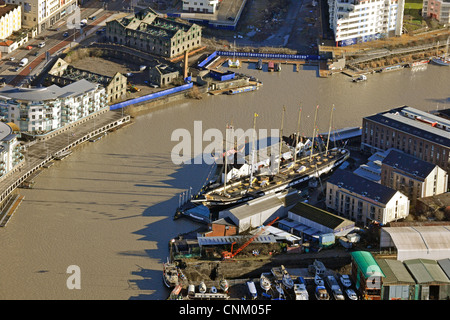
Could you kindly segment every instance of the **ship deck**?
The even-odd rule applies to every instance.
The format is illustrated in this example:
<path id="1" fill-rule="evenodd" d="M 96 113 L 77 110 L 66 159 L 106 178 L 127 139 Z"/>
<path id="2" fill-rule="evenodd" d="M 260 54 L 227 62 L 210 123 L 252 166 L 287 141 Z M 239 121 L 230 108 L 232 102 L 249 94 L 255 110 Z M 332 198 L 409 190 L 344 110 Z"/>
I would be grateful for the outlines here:
<path id="1" fill-rule="evenodd" d="M 342 157 L 340 150 L 332 150 L 325 154 L 316 154 L 311 157 L 307 157 L 297 160 L 295 164 L 287 160 L 281 167 L 279 172 L 273 175 L 257 174 L 254 177 L 250 187 L 250 177 L 249 177 L 237 182 L 230 181 L 226 188 L 225 193 L 223 187 L 206 193 L 206 200 L 225 201 L 231 199 L 240 197 L 245 193 L 257 193 L 271 190 L 299 177 L 312 175 L 328 164 L 334 162 Z M 302 171 L 298 172 L 301 167 L 305 167 Z"/>

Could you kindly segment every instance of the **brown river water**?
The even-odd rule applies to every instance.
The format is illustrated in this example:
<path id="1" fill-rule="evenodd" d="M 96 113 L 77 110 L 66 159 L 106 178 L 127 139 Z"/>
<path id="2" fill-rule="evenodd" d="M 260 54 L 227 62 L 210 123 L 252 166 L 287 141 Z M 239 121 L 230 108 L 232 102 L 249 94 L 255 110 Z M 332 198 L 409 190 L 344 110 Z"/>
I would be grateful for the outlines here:
<path id="1" fill-rule="evenodd" d="M 364 116 L 406 104 L 422 110 L 442 109 L 450 107 L 450 73 L 448 68 L 430 65 L 423 71 L 403 70 L 385 74 L 370 74 L 366 83 L 352 83 L 348 76 L 337 74 L 327 79 L 319 78 L 317 68 L 307 67 L 297 73 L 292 66 L 283 65 L 283 71 L 276 73 L 255 70 L 254 65 L 244 64 L 240 72 L 255 76 L 264 83 L 260 90 L 233 96 L 209 96 L 199 100 L 188 100 L 170 104 L 166 108 L 136 117 L 134 124 L 115 132 L 96 142 L 83 144 L 72 155 L 43 172 L 36 180 L 35 188 L 30 190 L 20 189 L 25 198 L 7 226 L 0 231 L 0 299 L 166 299 L 169 292 L 162 283 L 162 264 L 168 255 L 168 241 L 180 233 L 194 230 L 198 225 L 184 219 L 173 221 L 172 217 L 179 200 L 178 194 L 191 186 L 198 191 L 209 171 L 208 165 L 174 165 L 171 160 L 171 152 L 176 142 L 171 142 L 171 133 L 179 127 L 193 132 L 193 121 L 202 120 L 203 130 L 210 128 L 224 129 L 228 122 L 245 130 L 253 126 L 253 113 L 258 113 L 257 128 L 280 128 L 282 108 L 286 106 L 284 134 L 296 131 L 298 111 L 302 107 L 301 134 L 312 135 L 315 108 L 319 104 L 317 125 L 320 132 L 327 132 L 332 105 L 336 108 L 333 117 L 333 128 L 361 125 Z M 69 289 L 67 268 L 72 265 L 80 266 L 80 289 Z"/>

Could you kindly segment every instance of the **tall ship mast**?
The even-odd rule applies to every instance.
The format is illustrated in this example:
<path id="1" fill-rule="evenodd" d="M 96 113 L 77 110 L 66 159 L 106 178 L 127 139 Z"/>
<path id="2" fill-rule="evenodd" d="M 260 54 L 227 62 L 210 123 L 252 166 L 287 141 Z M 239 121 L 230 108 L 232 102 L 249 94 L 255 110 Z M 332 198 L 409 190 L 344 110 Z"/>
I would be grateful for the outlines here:
<path id="1" fill-rule="evenodd" d="M 192 198 L 186 208 L 190 208 L 194 205 L 203 205 L 212 211 L 241 203 L 267 195 L 280 193 L 286 189 L 300 187 L 312 180 L 330 173 L 341 165 L 349 158 L 350 154 L 349 150 L 337 147 L 329 148 L 330 133 L 328 135 L 326 145 L 322 151 L 319 146 L 314 153 L 314 144 L 304 144 L 302 149 L 298 150 L 298 142 L 291 146 L 281 138 L 278 146 L 271 146 L 270 163 L 261 164 L 258 153 L 256 164 L 259 168 L 254 172 L 255 162 L 254 137 L 248 161 L 250 168 L 248 174 L 237 178 L 226 179 L 226 183 L 215 182 L 204 186 L 199 193 Z M 299 138 L 299 129 L 297 128 L 295 143 Z M 253 124 L 254 129 L 255 127 L 257 114 L 255 114 Z M 315 111 L 315 123 L 317 119 L 318 106 Z M 299 127 L 301 113 L 300 109 L 298 123 Z M 283 107 L 282 127 L 285 110 Z M 314 129 L 313 142 L 316 130 L 314 122 Z M 182 206 L 177 212 L 185 210 Z M 279 161 L 275 166 L 272 161 Z M 331 128 L 331 118 L 329 133 Z M 274 157 L 276 153 L 278 157 Z"/>

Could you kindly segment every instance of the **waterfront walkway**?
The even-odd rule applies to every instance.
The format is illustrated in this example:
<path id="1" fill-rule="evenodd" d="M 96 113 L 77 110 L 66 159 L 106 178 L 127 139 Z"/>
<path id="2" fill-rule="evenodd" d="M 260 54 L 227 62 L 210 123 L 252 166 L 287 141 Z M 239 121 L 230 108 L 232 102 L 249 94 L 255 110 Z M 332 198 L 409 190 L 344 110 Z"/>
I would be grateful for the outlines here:
<path id="1" fill-rule="evenodd" d="M 124 115 L 120 112 L 108 111 L 84 122 L 61 133 L 48 139 L 31 144 L 25 146 L 24 154 L 25 158 L 24 163 L 18 168 L 0 181 L 0 203 L 8 199 L 12 192 L 22 183 L 47 163 L 53 160 L 54 156 L 70 149 L 79 144 L 84 142 L 97 135 L 108 131 L 131 121 L 129 115 Z"/>

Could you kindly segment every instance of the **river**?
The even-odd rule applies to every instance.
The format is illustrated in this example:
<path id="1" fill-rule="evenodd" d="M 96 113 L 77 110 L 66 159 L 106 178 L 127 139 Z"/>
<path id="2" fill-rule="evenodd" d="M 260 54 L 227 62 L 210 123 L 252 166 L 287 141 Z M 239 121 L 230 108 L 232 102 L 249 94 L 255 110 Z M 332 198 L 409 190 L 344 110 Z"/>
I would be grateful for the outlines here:
<path id="1" fill-rule="evenodd" d="M 228 122 L 244 130 L 252 127 L 253 114 L 258 113 L 257 128 L 279 128 L 281 124 L 282 108 L 286 107 L 284 134 L 296 131 L 298 111 L 302 107 L 301 133 L 311 135 L 313 128 L 314 113 L 318 104 L 318 127 L 321 132 L 327 132 L 332 105 L 337 109 L 333 114 L 333 128 L 361 125 L 364 116 L 403 105 L 425 110 L 448 108 L 450 103 L 450 73 L 448 68 L 429 65 L 425 71 L 403 70 L 385 74 L 370 75 L 365 83 L 352 83 L 349 77 L 338 74 L 326 79 L 318 77 L 318 69 L 308 66 L 296 73 L 293 66 L 285 65 L 280 73 L 270 73 L 254 69 L 254 65 L 244 64 L 240 72 L 252 75 L 263 81 L 264 85 L 258 91 L 232 96 L 209 96 L 199 100 L 189 100 L 170 104 L 164 109 L 138 116 L 134 124 L 119 130 L 94 143 L 86 143 L 70 156 L 46 170 L 36 180 L 35 188 L 30 190 L 19 189 L 25 198 L 7 226 L 0 231 L 0 299 L 166 299 L 169 292 L 162 284 L 162 264 L 168 255 L 168 240 L 180 233 L 193 230 L 198 225 L 184 219 L 173 221 L 172 216 L 178 204 L 178 194 L 190 186 L 197 191 L 208 174 L 208 165 L 177 165 L 172 163 L 171 152 L 176 142 L 171 142 L 171 133 L 179 127 L 193 132 L 194 121 L 203 120 L 203 131 L 209 128 L 223 129 Z M 74 264 L 80 268 L 81 289 L 68 289 L 67 281 L 71 275 L 66 269 Z"/>

